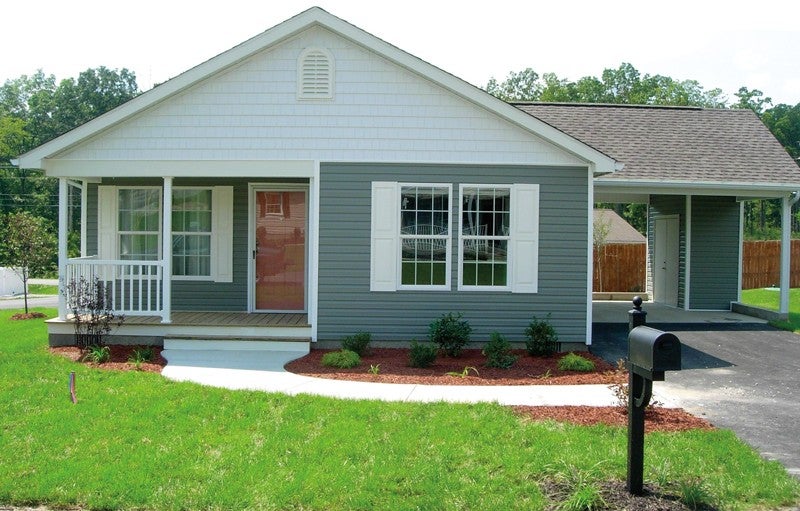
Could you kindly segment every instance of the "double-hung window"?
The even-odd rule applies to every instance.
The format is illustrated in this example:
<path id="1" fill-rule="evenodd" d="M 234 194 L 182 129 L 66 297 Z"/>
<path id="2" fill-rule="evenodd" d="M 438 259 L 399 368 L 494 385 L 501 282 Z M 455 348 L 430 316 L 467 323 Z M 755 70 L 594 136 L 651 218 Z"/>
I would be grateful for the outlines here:
<path id="1" fill-rule="evenodd" d="M 177 188 L 173 190 L 172 205 L 172 271 L 174 276 L 211 277 L 212 209 L 212 190 L 208 188 Z"/>
<path id="2" fill-rule="evenodd" d="M 157 188 L 120 188 L 118 198 L 118 251 L 120 260 L 157 260 L 161 251 L 160 247 L 161 237 L 161 190 Z"/>
<path id="3" fill-rule="evenodd" d="M 508 269 L 509 265 L 509 249 L 511 237 L 511 186 L 491 186 L 461 185 L 460 190 L 460 202 L 461 206 L 459 244 L 459 265 L 460 289 L 481 289 L 504 290 L 510 289 Z"/>
<path id="4" fill-rule="evenodd" d="M 401 254 L 401 273 L 400 282 L 401 288 L 410 287 L 419 287 L 442 288 L 449 287 L 450 219 L 450 193 L 451 189 L 449 185 L 400 185 L 399 205 L 400 209 L 399 235 Z"/>

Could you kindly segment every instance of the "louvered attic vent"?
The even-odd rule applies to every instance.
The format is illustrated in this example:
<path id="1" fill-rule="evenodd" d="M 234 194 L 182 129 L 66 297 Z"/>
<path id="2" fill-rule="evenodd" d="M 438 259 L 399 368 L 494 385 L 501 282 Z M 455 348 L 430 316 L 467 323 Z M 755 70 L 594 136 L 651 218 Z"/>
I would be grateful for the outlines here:
<path id="1" fill-rule="evenodd" d="M 298 64 L 298 99 L 333 99 L 334 63 L 332 56 L 328 51 L 321 49 L 307 49 L 300 56 Z"/>

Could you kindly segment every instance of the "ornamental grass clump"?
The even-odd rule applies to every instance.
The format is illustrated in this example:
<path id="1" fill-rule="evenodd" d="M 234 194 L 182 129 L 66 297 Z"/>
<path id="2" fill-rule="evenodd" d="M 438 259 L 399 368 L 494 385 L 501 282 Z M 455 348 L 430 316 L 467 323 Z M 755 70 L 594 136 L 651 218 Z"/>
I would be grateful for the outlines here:
<path id="1" fill-rule="evenodd" d="M 526 348 L 529 354 L 533 356 L 552 356 L 558 349 L 558 336 L 555 329 L 549 322 L 550 315 L 548 314 L 547 318 L 543 320 L 539 320 L 535 316 L 525 331 L 526 341 Z"/>
<path id="2" fill-rule="evenodd" d="M 494 332 L 490 335 L 490 339 L 482 351 L 482 353 L 487 359 L 485 365 L 488 367 L 501 368 L 505 369 L 509 368 L 515 364 L 518 358 L 516 355 L 512 354 L 510 343 L 499 332 Z"/>
<path id="3" fill-rule="evenodd" d="M 461 355 L 464 347 L 469 341 L 472 329 L 468 322 L 462 319 L 463 314 L 446 313 L 429 324 L 429 336 L 431 341 L 439 346 L 439 347 L 448 357 L 457 357 Z"/>
<path id="4" fill-rule="evenodd" d="M 335 352 L 330 352 L 323 355 L 322 360 L 322 364 L 326 366 L 341 368 L 351 368 L 360 365 L 361 361 L 360 356 L 355 352 L 348 350 L 342 350 Z"/>
<path id="5" fill-rule="evenodd" d="M 589 372 L 595 370 L 595 364 L 590 360 L 574 353 L 568 353 L 558 361 L 558 369 L 564 371 Z"/>

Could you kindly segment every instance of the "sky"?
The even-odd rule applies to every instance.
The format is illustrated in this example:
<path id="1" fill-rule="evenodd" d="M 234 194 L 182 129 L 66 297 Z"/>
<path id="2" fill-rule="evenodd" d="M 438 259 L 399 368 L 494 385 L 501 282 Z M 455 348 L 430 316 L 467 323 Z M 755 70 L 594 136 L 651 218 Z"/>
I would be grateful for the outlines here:
<path id="1" fill-rule="evenodd" d="M 511 72 L 531 67 L 538 73 L 553 72 L 563 79 L 576 80 L 584 76 L 600 76 L 603 70 L 628 62 L 643 74 L 660 74 L 680 80 L 695 79 L 707 90 L 721 88 L 731 102 L 740 86 L 761 90 L 774 103 L 800 104 L 800 2 L 787 0 L 763 0 L 746 4 L 747 10 L 730 1 L 692 0 L 649 2 L 645 0 L 590 0 L 475 2 L 471 0 L 406 0 L 401 2 L 386 0 L 239 0 L 111 2 L 107 0 L 17 0 L 3 6 L 0 46 L 0 83 L 40 69 L 61 79 L 77 76 L 81 71 L 102 66 L 135 71 L 140 90 L 147 90 L 315 5 L 406 51 L 481 88 L 493 77 L 501 81 Z"/>

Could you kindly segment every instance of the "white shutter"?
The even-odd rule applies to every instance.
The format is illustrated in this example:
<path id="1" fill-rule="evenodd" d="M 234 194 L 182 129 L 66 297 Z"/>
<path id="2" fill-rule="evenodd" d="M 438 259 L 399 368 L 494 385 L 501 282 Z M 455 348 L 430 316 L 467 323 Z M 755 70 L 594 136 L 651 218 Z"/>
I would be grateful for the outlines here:
<path id="1" fill-rule="evenodd" d="M 539 184 L 515 184 L 512 189 L 512 212 L 511 216 L 512 262 L 512 293 L 538 293 L 539 207 Z"/>
<path id="2" fill-rule="evenodd" d="M 211 248 L 211 274 L 215 282 L 233 282 L 233 186 L 214 186 L 212 193 L 212 225 Z"/>
<path id="3" fill-rule="evenodd" d="M 370 271 L 370 291 L 397 291 L 399 234 L 398 225 L 398 195 L 396 182 L 372 182 L 371 220 L 371 248 Z"/>
<path id="4" fill-rule="evenodd" d="M 118 258 L 117 238 L 118 208 L 118 192 L 116 186 L 98 186 L 98 243 L 97 250 L 98 258 L 104 260 L 113 260 Z"/>

